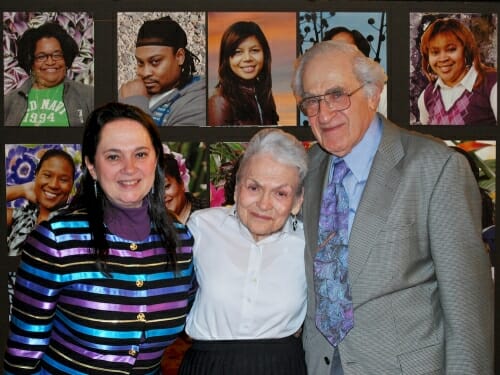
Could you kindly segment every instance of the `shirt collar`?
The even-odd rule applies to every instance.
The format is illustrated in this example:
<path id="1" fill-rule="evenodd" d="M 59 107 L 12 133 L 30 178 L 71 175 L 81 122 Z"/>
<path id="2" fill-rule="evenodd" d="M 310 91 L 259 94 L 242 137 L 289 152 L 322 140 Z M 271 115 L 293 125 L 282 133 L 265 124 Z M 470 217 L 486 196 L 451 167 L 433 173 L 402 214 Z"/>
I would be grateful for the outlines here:
<path id="1" fill-rule="evenodd" d="M 171 95 L 179 90 L 176 89 L 176 87 L 165 92 L 153 95 L 149 100 L 149 107 L 150 109 L 154 108 L 159 105 L 157 104 L 160 103 L 167 102 L 171 101 L 172 98 L 170 96 L 175 97 Z"/>
<path id="2" fill-rule="evenodd" d="M 351 152 L 343 158 L 357 181 L 362 181 L 367 179 L 373 159 L 378 148 L 382 134 L 382 123 L 380 118 L 377 114 L 373 119 L 363 137 L 359 143 L 355 145 Z M 334 158 L 332 162 L 336 159 Z"/>
<path id="3" fill-rule="evenodd" d="M 462 86 L 470 92 L 472 91 L 478 75 L 478 73 L 474 66 L 471 66 L 469 70 L 466 74 L 458 84 Z M 451 87 L 447 85 L 443 82 L 441 78 L 438 78 L 435 83 L 434 90 L 435 90 L 439 87 L 443 89 L 450 89 Z"/>

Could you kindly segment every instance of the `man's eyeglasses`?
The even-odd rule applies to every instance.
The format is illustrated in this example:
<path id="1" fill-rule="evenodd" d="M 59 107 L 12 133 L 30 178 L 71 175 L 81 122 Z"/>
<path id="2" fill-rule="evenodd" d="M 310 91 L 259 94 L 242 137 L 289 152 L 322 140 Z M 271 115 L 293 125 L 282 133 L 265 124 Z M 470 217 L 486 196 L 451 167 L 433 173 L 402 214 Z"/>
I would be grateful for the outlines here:
<path id="1" fill-rule="evenodd" d="M 55 52 L 50 54 L 42 53 L 38 54 L 34 56 L 35 61 L 40 62 L 46 62 L 49 57 L 54 61 L 58 61 L 64 58 L 64 54 L 61 52 Z"/>
<path id="2" fill-rule="evenodd" d="M 322 100 L 326 103 L 327 107 L 330 111 L 341 111 L 349 108 L 351 103 L 350 98 L 353 95 L 366 85 L 364 84 L 349 93 L 346 93 L 342 90 L 333 90 L 322 95 L 313 96 L 303 99 L 299 104 L 299 108 L 306 116 L 311 117 L 315 116 L 319 113 L 320 107 L 320 103 Z"/>

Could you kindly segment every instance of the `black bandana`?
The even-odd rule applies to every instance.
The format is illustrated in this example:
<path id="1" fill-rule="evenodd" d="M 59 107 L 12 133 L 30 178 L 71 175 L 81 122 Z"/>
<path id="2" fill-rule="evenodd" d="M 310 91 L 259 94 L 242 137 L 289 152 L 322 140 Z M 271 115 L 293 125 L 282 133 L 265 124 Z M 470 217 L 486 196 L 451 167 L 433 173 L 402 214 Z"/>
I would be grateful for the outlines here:
<path id="1" fill-rule="evenodd" d="M 168 16 L 154 20 L 145 21 L 139 30 L 137 38 L 136 47 L 151 45 L 169 46 L 177 48 L 185 48 L 187 44 L 187 39 L 186 34 L 179 24 Z"/>

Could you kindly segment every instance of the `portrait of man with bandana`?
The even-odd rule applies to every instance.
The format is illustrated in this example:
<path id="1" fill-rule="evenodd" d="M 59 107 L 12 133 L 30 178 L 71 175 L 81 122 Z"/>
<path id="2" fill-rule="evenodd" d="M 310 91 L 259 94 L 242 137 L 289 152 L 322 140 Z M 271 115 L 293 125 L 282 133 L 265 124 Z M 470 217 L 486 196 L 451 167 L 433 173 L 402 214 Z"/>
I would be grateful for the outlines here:
<path id="1" fill-rule="evenodd" d="M 186 33 L 180 25 L 169 16 L 166 16 L 158 19 L 145 21 L 139 29 L 135 48 L 136 68 L 136 78 L 124 83 L 119 90 L 119 100 L 128 104 L 136 105 L 150 114 L 159 126 L 206 126 L 206 82 L 204 77 L 196 74 L 195 61 L 199 58 L 187 49 L 187 38 Z"/>

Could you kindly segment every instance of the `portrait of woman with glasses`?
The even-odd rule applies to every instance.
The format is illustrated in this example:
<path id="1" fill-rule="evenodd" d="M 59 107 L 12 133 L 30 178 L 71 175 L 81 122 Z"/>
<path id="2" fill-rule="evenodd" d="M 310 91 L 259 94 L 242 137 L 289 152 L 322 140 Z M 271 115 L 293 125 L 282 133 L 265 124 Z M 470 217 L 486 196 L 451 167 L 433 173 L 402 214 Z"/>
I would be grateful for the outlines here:
<path id="1" fill-rule="evenodd" d="M 54 22 L 47 22 L 39 27 L 27 29 L 17 41 L 17 59 L 20 67 L 30 76 L 20 87 L 6 95 L 4 106 L 4 126 L 46 126 L 57 127 L 82 126 L 86 118 L 93 108 L 93 87 L 70 79 L 67 74 L 79 52 L 78 45 L 63 27 Z"/>

